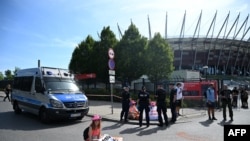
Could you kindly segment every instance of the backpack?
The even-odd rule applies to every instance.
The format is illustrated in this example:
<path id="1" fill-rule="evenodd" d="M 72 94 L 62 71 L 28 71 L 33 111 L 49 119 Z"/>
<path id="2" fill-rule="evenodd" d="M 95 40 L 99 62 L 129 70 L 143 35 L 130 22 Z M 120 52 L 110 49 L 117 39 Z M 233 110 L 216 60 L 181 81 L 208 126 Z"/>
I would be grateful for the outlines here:
<path id="1" fill-rule="evenodd" d="M 84 140 L 88 139 L 90 137 L 88 136 L 89 130 L 89 126 L 86 128 L 85 129 L 83 132 L 83 136 Z"/>

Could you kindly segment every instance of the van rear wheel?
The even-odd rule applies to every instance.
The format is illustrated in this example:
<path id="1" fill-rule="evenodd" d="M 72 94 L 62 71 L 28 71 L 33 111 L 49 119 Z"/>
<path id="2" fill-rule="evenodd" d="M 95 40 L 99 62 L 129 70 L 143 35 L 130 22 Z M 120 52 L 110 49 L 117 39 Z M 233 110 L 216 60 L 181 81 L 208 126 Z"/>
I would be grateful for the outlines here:
<path id="1" fill-rule="evenodd" d="M 41 108 L 39 113 L 39 117 L 42 123 L 48 123 L 49 122 L 49 118 L 47 113 L 46 108 Z"/>
<path id="2" fill-rule="evenodd" d="M 20 108 L 19 107 L 17 100 L 16 103 L 15 101 L 13 107 L 15 114 L 20 114 L 22 112 Z"/>

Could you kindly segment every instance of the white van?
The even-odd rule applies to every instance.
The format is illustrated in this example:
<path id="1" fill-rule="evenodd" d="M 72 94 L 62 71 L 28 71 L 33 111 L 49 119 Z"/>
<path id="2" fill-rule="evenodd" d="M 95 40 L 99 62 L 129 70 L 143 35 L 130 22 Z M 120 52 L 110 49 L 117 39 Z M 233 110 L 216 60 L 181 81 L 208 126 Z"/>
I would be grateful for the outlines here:
<path id="1" fill-rule="evenodd" d="M 88 113 L 89 109 L 88 103 L 88 99 L 84 93 L 80 90 L 76 83 L 74 79 L 74 75 L 70 73 L 65 69 L 45 67 L 40 67 L 36 68 L 25 69 L 17 71 L 14 77 L 13 87 L 11 96 L 13 108 L 16 114 L 26 111 L 34 114 L 39 116 L 40 120 L 45 123 L 55 119 L 75 119 L 80 120 Z"/>

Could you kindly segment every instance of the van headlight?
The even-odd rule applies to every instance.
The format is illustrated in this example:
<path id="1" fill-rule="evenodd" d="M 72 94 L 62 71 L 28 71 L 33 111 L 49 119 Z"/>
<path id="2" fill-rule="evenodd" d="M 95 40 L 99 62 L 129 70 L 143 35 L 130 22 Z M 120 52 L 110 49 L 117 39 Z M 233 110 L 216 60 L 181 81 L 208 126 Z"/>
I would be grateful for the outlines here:
<path id="1" fill-rule="evenodd" d="M 50 99 L 50 101 L 51 105 L 55 108 L 63 108 L 63 104 L 59 101 L 52 99 Z"/>

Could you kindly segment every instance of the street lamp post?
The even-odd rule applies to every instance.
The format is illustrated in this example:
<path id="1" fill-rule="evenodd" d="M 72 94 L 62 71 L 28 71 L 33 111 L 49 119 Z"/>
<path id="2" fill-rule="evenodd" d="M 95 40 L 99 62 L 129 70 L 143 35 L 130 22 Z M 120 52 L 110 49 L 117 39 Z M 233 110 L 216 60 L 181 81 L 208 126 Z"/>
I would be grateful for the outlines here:
<path id="1" fill-rule="evenodd" d="M 207 82 L 207 72 L 208 66 L 203 66 L 204 71 L 205 69 L 206 80 Z"/>

